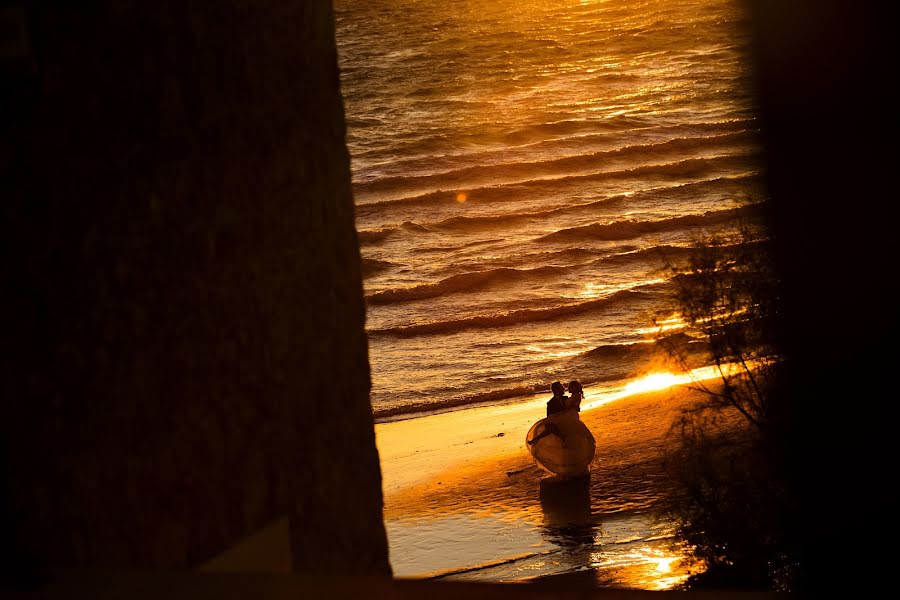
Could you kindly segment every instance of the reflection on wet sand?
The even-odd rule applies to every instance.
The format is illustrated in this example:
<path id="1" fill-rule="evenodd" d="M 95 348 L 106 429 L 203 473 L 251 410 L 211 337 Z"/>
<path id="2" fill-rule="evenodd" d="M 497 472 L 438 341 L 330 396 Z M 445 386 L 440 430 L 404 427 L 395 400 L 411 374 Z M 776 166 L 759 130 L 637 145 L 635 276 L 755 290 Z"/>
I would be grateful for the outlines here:
<path id="1" fill-rule="evenodd" d="M 670 531 L 656 524 L 656 534 L 646 535 L 655 527 L 646 525 L 641 532 L 629 531 L 637 515 L 607 517 L 607 524 L 601 515 L 593 515 L 591 503 L 592 484 L 590 476 L 573 479 L 565 479 L 553 476 L 540 480 L 539 495 L 543 518 L 541 533 L 546 542 L 559 548 L 560 552 L 553 557 L 560 574 L 535 581 L 536 584 L 549 583 L 577 588 L 603 586 L 654 589 L 664 589 L 676 586 L 687 578 L 695 565 L 683 546 L 674 540 Z"/>
<path id="2" fill-rule="evenodd" d="M 591 512 L 590 495 L 590 475 L 573 479 L 564 479 L 557 477 L 546 477 L 540 481 L 540 503 L 544 516 L 542 527 L 542 536 L 549 542 L 561 548 L 566 562 L 571 562 L 573 569 L 590 563 L 591 552 L 596 550 L 595 544 L 598 526 Z"/>

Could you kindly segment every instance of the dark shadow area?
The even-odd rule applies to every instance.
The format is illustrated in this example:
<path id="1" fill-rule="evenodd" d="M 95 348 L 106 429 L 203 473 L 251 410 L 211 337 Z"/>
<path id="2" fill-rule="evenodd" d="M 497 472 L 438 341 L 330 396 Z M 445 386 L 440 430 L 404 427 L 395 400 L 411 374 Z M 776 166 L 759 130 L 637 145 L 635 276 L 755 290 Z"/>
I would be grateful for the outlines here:
<path id="1" fill-rule="evenodd" d="M 370 386 L 360 267 L 330 2 L 253 5 L 205 0 L 194 2 L 71 2 L 0 1 L 0 174 L 2 205 L 2 418 L 0 424 L 2 567 L 4 583 L 29 581 L 58 569 L 184 569 L 199 566 L 276 520 L 288 517 L 294 571 L 390 574 L 382 515 L 381 481 L 368 393 Z M 320 402 L 310 383 L 329 378 L 328 402 Z"/>
<path id="2" fill-rule="evenodd" d="M 811 593 L 820 591 L 841 592 L 868 584 L 866 573 L 881 572 L 878 558 L 859 551 L 874 529 L 863 523 L 868 515 L 879 515 L 884 477 L 869 477 L 865 467 L 885 452 L 884 409 L 879 397 L 892 392 L 893 383 L 882 378 L 892 370 L 888 354 L 877 350 L 884 335 L 893 340 L 891 297 L 884 275 L 896 224 L 877 215 L 886 193 L 893 193 L 889 153 L 879 151 L 896 118 L 894 109 L 883 109 L 894 35 L 883 30 L 888 16 L 872 2 L 782 2 L 766 0 L 747 2 L 754 42 L 754 66 L 764 143 L 766 184 L 770 195 L 761 217 L 771 239 L 764 248 L 771 254 L 773 287 L 762 298 L 770 310 L 758 329 L 780 357 L 765 394 L 765 416 L 757 422 L 748 416 L 749 437 L 729 441 L 703 433 L 697 415 L 686 429 L 687 453 L 675 467 L 694 500 L 678 508 L 687 527 L 687 537 L 715 566 L 700 578 L 707 587 L 777 587 L 779 577 L 790 590 Z M 730 336 L 723 328 L 718 339 Z"/>
<path id="3" fill-rule="evenodd" d="M 861 550 L 880 529 L 869 527 L 865 519 L 882 513 L 885 493 L 883 476 L 868 477 L 865 467 L 886 451 L 885 408 L 880 398 L 894 395 L 892 382 L 883 378 L 892 368 L 889 353 L 879 352 L 880 339 L 893 339 L 891 277 L 882 276 L 890 267 L 896 224 L 879 209 L 896 186 L 891 175 L 895 153 L 880 150 L 896 129 L 896 109 L 886 105 L 896 39 L 887 10 L 875 2 L 760 1 L 747 2 L 754 36 L 754 58 L 765 153 L 766 179 L 771 198 L 766 215 L 781 286 L 776 338 L 786 361 L 778 392 L 786 399 L 781 419 L 783 429 L 774 464 L 781 480 L 791 482 L 797 509 L 788 525 L 798 539 L 798 583 L 803 590 L 845 593 L 874 581 L 867 574 L 883 572 L 878 559 Z M 846 541 L 853 547 L 845 552 L 836 548 Z"/>
<path id="4" fill-rule="evenodd" d="M 630 600 L 659 598 L 663 596 L 684 597 L 684 592 L 659 592 L 621 589 L 587 590 L 578 585 L 571 585 L 566 581 L 552 581 L 552 589 L 531 584 L 502 584 L 397 580 L 367 576 L 343 577 L 305 574 L 276 576 L 252 574 L 203 575 L 170 572 L 98 574 L 86 574 L 61 580 L 38 593 L 20 597 L 31 599 L 48 600 L 68 599 L 111 600 L 126 597 L 136 600 L 215 598 L 222 600 L 242 600 L 248 598 L 326 598 L 338 600 L 369 598 L 452 600 L 462 598 L 469 600 L 561 599 L 566 600 L 581 600 L 592 598 L 611 600 Z M 719 592 L 705 597 L 720 599 L 741 599 L 774 598 L 775 594 Z"/>

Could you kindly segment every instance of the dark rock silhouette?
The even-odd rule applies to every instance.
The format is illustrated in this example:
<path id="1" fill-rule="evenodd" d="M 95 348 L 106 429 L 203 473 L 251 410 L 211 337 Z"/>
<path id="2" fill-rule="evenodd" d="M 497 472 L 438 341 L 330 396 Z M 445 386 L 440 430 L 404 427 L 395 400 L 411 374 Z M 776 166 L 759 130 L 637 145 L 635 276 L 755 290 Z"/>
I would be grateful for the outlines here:
<path id="1" fill-rule="evenodd" d="M 0 167 L 3 204 L 3 389 L 2 446 L 4 542 L 12 571 L 60 567 L 189 567 L 199 565 L 273 520 L 288 515 L 295 571 L 388 573 L 379 468 L 368 394 L 370 385 L 360 269 L 330 2 L 249 3 L 104 0 L 87 4 L 64 2 L 3 3 L 4 32 L 18 41 L 1 47 Z"/>

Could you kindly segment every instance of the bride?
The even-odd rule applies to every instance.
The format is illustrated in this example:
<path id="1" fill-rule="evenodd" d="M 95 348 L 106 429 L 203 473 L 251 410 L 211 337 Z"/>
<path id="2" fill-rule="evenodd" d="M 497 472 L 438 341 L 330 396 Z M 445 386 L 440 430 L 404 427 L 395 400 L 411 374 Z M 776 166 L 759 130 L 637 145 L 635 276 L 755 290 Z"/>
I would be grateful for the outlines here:
<path id="1" fill-rule="evenodd" d="M 576 380 L 572 380 L 568 385 L 569 397 L 565 403 L 565 409 L 573 408 L 578 412 L 580 412 L 580 406 L 581 402 L 584 397 L 583 388 L 581 384 Z"/>

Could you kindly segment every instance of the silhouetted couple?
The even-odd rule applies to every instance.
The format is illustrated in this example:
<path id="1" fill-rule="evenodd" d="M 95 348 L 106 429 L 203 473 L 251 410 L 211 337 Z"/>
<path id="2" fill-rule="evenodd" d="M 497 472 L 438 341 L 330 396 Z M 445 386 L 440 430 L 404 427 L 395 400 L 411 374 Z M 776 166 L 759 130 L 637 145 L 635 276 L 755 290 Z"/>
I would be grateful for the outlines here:
<path id="1" fill-rule="evenodd" d="M 546 404 L 547 417 L 570 410 L 580 413 L 580 404 L 584 396 L 582 386 L 576 379 L 569 383 L 568 389 L 570 396 L 565 395 L 565 389 L 562 383 L 558 381 L 553 382 L 551 386 L 553 396 Z M 528 445 L 533 445 L 543 438 L 549 435 L 557 435 L 563 442 L 564 447 L 567 440 L 556 423 L 549 422 L 545 422 L 542 431 L 532 439 L 527 441 Z"/>
<path id="2" fill-rule="evenodd" d="M 569 383 L 568 389 L 570 396 L 565 396 L 565 390 L 562 383 L 558 381 L 552 383 L 551 388 L 553 396 L 547 403 L 546 407 L 548 417 L 554 414 L 573 408 L 580 413 L 580 403 L 584 396 L 582 386 L 576 379 Z"/>

